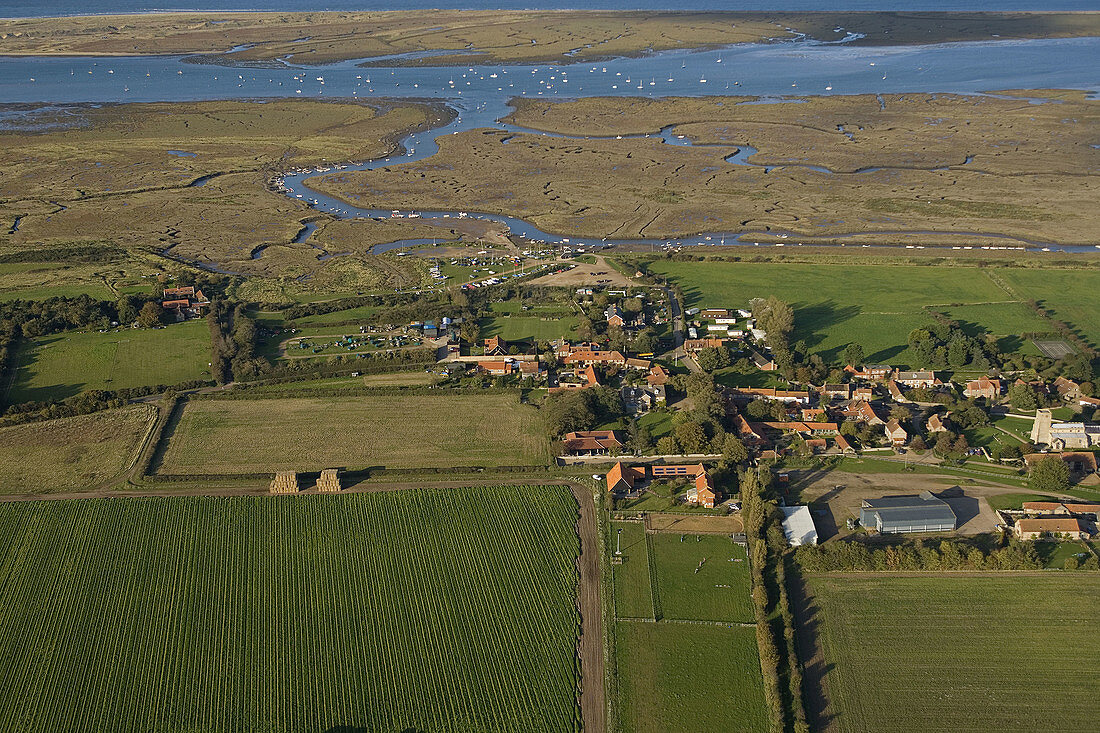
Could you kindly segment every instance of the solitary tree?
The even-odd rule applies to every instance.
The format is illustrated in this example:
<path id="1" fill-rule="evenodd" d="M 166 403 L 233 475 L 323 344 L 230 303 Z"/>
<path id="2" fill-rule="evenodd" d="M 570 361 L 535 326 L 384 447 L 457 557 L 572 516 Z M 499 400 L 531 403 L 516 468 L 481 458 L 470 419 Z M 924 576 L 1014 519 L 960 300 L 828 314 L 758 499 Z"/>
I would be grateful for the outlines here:
<path id="1" fill-rule="evenodd" d="M 156 302 L 148 301 L 142 308 L 138 316 L 138 321 L 141 326 L 147 328 L 152 328 L 162 324 L 162 309 Z"/>
<path id="2" fill-rule="evenodd" d="M 1032 466 L 1029 482 L 1029 488 L 1034 491 L 1041 492 L 1058 492 L 1066 490 L 1070 484 L 1070 474 L 1068 465 L 1059 457 L 1054 455 L 1043 458 Z"/>

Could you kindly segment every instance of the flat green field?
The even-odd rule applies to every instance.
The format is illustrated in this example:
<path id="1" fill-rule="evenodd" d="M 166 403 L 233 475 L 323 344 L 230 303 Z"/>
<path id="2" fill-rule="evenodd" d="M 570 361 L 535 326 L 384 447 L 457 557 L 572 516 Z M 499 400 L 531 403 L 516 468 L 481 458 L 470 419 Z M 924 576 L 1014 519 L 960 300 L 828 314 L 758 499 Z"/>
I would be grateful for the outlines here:
<path id="1" fill-rule="evenodd" d="M 753 622 L 753 615 L 749 592 L 749 573 L 745 550 L 725 536 L 683 535 L 672 533 L 658 533 L 648 536 L 653 545 L 661 610 L 664 618 L 717 621 Z"/>
<path id="2" fill-rule="evenodd" d="M 0 563 L 7 575 L 0 591 L 0 730 L 149 732 L 154 731 L 573 731 L 580 725 L 576 699 L 577 504 L 566 489 L 509 487 L 385 492 L 339 496 L 119 499 L 0 504 Z"/>
<path id="3" fill-rule="evenodd" d="M 1090 296 L 1100 285 L 1100 274 L 1085 270 L 1049 270 L 997 269 L 997 275 L 1016 287 L 1018 295 L 1009 294 L 979 268 L 877 264 L 839 265 L 833 264 L 654 261 L 649 268 L 668 277 L 683 287 L 688 307 L 747 307 L 750 298 L 774 295 L 795 306 L 795 329 L 791 342 L 805 340 L 811 352 L 819 353 L 827 360 L 837 360 L 846 343 L 861 343 L 869 362 L 881 361 L 897 365 L 908 364 L 907 336 L 911 329 L 933 322 L 925 307 L 944 312 L 962 322 L 971 333 L 986 332 L 1001 337 L 1001 347 L 1017 351 L 1025 346 L 1020 333 L 1050 330 L 1050 326 L 1025 306 L 1024 299 L 1049 300 L 1048 305 L 1072 325 L 1078 325 L 1095 340 L 1100 341 L 1100 308 Z"/>
<path id="4" fill-rule="evenodd" d="M 66 333 L 35 338 L 24 343 L 18 355 L 19 371 L 8 395 L 8 403 L 65 398 L 90 389 L 117 389 L 160 384 L 175 384 L 187 380 L 208 378 L 211 349 L 209 330 L 205 320 L 194 320 L 160 329 L 127 329 L 120 331 Z"/>
<path id="5" fill-rule="evenodd" d="M 166 473 L 216 474 L 272 472 L 278 470 L 318 470 L 325 467 L 367 468 L 374 465 L 395 468 L 466 466 L 533 465 L 546 463 L 550 453 L 535 409 L 520 404 L 515 394 L 471 395 L 442 394 L 374 396 L 347 398 L 286 398 L 250 400 L 199 400 L 188 403 L 171 437 L 159 471 Z"/>
<path id="6" fill-rule="evenodd" d="M 640 522 L 611 522 L 611 548 L 615 547 L 617 530 L 621 528 L 622 565 L 612 565 L 616 616 L 615 635 L 620 727 L 623 732 L 755 731 L 769 728 L 754 627 L 738 625 L 753 622 L 745 551 L 723 536 L 682 535 L 673 533 L 647 533 Z M 625 619 L 652 619 L 660 610 L 661 622 Z M 655 594 L 652 578 L 656 577 L 659 593 Z M 694 571 L 705 556 L 701 569 Z"/>
<path id="7" fill-rule="evenodd" d="M 501 336 L 507 341 L 546 341 L 562 338 L 572 338 L 577 324 L 577 318 L 569 316 L 546 320 L 536 317 L 498 317 L 485 318 L 481 320 L 482 335 L 486 337 Z"/>
<path id="8" fill-rule="evenodd" d="M 612 566 L 616 615 L 620 617 L 645 618 L 654 618 L 654 612 L 647 544 L 644 525 L 638 522 L 612 522 L 612 546 L 616 546 L 616 541 L 620 542 L 622 563 Z M 620 529 L 622 534 L 615 536 Z"/>
<path id="9" fill-rule="evenodd" d="M 1079 572 L 1048 574 L 974 574 L 932 577 L 816 575 L 809 578 L 826 668 L 826 684 L 833 728 L 843 731 L 892 731 L 1093 730 L 1100 707 L 1096 692 L 1100 684 L 1100 618 L 1095 601 L 1100 594 L 1100 574 Z"/>
<path id="10" fill-rule="evenodd" d="M 1026 270 L 1009 269 L 999 273 L 1010 286 L 1017 290 L 1022 298 L 1036 300 L 1053 313 L 1054 317 L 1067 323 L 1080 331 L 1082 336 L 1094 345 L 1100 345 L 1100 300 L 1094 296 L 1100 287 L 1100 272 L 1085 270 Z"/>
<path id="11" fill-rule="evenodd" d="M 616 625 L 617 660 L 619 665 L 621 729 L 624 733 L 702 733 L 714 731 L 765 731 L 770 729 L 765 705 L 755 630 L 749 627 L 619 621 Z"/>
<path id="12" fill-rule="evenodd" d="M 156 409 L 148 404 L 91 414 L 0 428 L 0 493 L 51 493 L 60 491 L 90 489 L 97 484 L 120 474 L 134 457 L 151 421 L 156 418 Z"/>

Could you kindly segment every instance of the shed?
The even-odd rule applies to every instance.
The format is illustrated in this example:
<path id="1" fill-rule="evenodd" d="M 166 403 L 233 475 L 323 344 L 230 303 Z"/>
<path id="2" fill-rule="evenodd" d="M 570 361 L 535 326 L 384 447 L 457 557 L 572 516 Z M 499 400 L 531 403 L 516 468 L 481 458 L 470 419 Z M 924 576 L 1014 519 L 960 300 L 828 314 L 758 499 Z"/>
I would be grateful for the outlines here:
<path id="1" fill-rule="evenodd" d="M 874 529 L 883 534 L 910 532 L 934 532 L 951 531 L 956 528 L 957 518 L 950 506 L 945 501 L 926 491 L 917 495 L 901 496 L 894 496 L 863 500 L 860 515 L 860 522 L 865 528 Z"/>
<path id="2" fill-rule="evenodd" d="M 782 523 L 784 532 L 791 546 L 816 545 L 819 537 L 808 506 L 800 505 L 798 506 L 785 506 L 780 508 L 784 516 Z"/>

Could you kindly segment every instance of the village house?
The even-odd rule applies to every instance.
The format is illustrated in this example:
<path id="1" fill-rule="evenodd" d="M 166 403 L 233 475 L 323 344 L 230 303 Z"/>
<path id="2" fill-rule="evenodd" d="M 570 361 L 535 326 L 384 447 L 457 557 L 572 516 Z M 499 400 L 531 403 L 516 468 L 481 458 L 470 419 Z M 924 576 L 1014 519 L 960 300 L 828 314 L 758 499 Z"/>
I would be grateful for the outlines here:
<path id="1" fill-rule="evenodd" d="M 884 430 L 887 437 L 893 446 L 897 447 L 904 446 L 908 440 L 908 434 L 896 419 L 891 418 L 884 426 Z"/>
<path id="2" fill-rule="evenodd" d="M 659 465 L 630 467 L 618 461 L 608 472 L 605 478 L 609 493 L 618 496 L 629 496 L 639 494 L 640 485 L 656 479 L 669 479 L 686 478 L 692 482 L 684 496 L 688 503 L 712 508 L 716 505 L 717 496 L 711 480 L 702 464 L 678 465 Z"/>
<path id="3" fill-rule="evenodd" d="M 933 413 L 928 419 L 926 424 L 926 428 L 929 433 L 934 433 L 947 432 L 948 428 L 944 418 L 937 413 Z"/>
<path id="4" fill-rule="evenodd" d="M 1035 540 L 1050 537 L 1055 537 L 1082 540 L 1087 539 L 1092 535 L 1083 521 L 1074 515 L 1069 517 L 1056 517 L 1022 518 L 1016 521 L 1013 529 L 1016 535 L 1022 540 Z"/>
<path id="5" fill-rule="evenodd" d="M 653 386 L 658 386 L 663 387 L 668 383 L 669 377 L 668 373 L 662 366 L 655 364 L 650 367 L 650 371 L 646 378 L 647 383 Z"/>
<path id="6" fill-rule="evenodd" d="M 825 384 L 821 389 L 822 395 L 831 399 L 839 398 L 845 400 L 851 399 L 851 385 L 844 383 L 840 384 Z"/>
<path id="7" fill-rule="evenodd" d="M 592 431 L 575 431 L 566 434 L 563 439 L 563 448 L 572 455 L 605 455 L 613 451 L 621 450 L 625 445 L 614 430 L 594 430 Z"/>
<path id="8" fill-rule="evenodd" d="M 764 355 L 755 350 L 752 350 L 750 358 L 756 368 L 765 371 L 774 371 L 777 369 L 777 365 L 772 357 Z"/>
<path id="9" fill-rule="evenodd" d="M 845 366 L 845 371 L 849 372 L 856 378 L 871 381 L 879 381 L 884 379 L 894 370 L 890 365 L 880 364 L 875 365 L 865 365 L 858 369 L 851 365 Z"/>
<path id="10" fill-rule="evenodd" d="M 989 400 L 994 400 L 1001 394 L 1001 382 L 997 379 L 992 379 L 983 376 L 977 380 L 974 380 L 967 383 L 964 389 L 964 395 L 968 398 L 983 398 Z"/>
<path id="11" fill-rule="evenodd" d="M 477 370 L 488 374 L 492 376 L 504 376 L 511 375 L 514 370 L 514 362 L 511 360 L 484 360 L 477 362 Z"/>
<path id="12" fill-rule="evenodd" d="M 903 394 L 897 382 L 893 380 L 890 380 L 887 385 L 887 389 L 890 396 L 895 402 L 902 403 L 910 402 Z"/>
<path id="13" fill-rule="evenodd" d="M 843 414 L 845 418 L 854 421 L 868 424 L 873 426 L 884 425 L 886 422 L 877 412 L 870 402 L 860 400 L 851 403 L 844 409 Z"/>
<path id="14" fill-rule="evenodd" d="M 1059 376 L 1054 380 L 1053 385 L 1061 398 L 1067 402 L 1077 402 L 1082 395 L 1080 384 L 1061 376 Z"/>
<path id="15" fill-rule="evenodd" d="M 546 371 L 544 366 L 540 361 L 534 360 L 524 360 L 515 362 L 518 372 L 521 377 L 527 377 L 539 379 L 545 375 Z"/>
<path id="16" fill-rule="evenodd" d="M 936 378 L 934 372 L 925 370 L 919 371 L 902 371 L 898 370 L 893 378 L 895 382 L 902 384 L 911 388 L 932 387 L 936 385 L 938 380 Z"/>
<path id="17" fill-rule="evenodd" d="M 805 436 L 831 435 L 838 432 L 838 424 L 833 422 L 778 421 L 763 421 L 755 424 L 765 428 L 778 431 L 796 433 Z"/>
<path id="18" fill-rule="evenodd" d="M 747 420 L 744 416 L 738 414 L 733 417 L 734 429 L 738 437 L 747 445 L 758 445 L 764 443 L 763 431 L 762 426 L 755 426 Z"/>
<path id="19" fill-rule="evenodd" d="M 856 451 L 849 441 L 842 435 L 838 433 L 834 439 L 835 446 L 840 453 L 847 455 L 854 455 Z"/>
<path id="20" fill-rule="evenodd" d="M 508 354 L 508 346 L 504 339 L 498 336 L 494 336 L 489 338 L 484 339 L 482 344 L 484 356 L 504 356 Z"/>
<path id="21" fill-rule="evenodd" d="M 600 386 L 600 384 L 597 374 L 592 366 L 587 366 L 580 370 L 573 372 L 566 371 L 561 373 L 558 378 L 558 385 L 549 388 L 549 393 L 553 393 Z"/>
<path id="22" fill-rule="evenodd" d="M 616 305 L 612 304 L 605 311 L 605 316 L 608 326 L 621 327 L 625 326 L 625 320 L 622 313 Z"/>
<path id="23" fill-rule="evenodd" d="M 855 388 L 852 393 L 852 399 L 870 402 L 874 399 L 874 390 L 868 387 L 862 387 L 858 388 Z"/>

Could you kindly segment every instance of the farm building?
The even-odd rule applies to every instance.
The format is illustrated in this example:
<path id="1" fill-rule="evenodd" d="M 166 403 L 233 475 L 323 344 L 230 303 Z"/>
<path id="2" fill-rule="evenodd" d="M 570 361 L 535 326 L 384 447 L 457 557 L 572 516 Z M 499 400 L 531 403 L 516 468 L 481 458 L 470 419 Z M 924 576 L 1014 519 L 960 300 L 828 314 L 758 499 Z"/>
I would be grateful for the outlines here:
<path id="1" fill-rule="evenodd" d="M 1100 518 L 1100 503 L 1049 502 L 1039 501 L 1032 501 L 1022 503 L 1022 511 L 1033 514 L 1070 516 L 1071 515 L 1092 515 Z"/>
<path id="2" fill-rule="evenodd" d="M 1033 468 L 1035 464 L 1046 458 L 1054 456 L 1059 457 L 1068 466 L 1071 478 L 1080 479 L 1096 473 L 1098 468 L 1096 456 L 1093 452 L 1079 451 L 1077 452 L 1045 453 L 1038 453 L 1028 454 L 1024 456 L 1025 463 L 1029 470 Z"/>
<path id="3" fill-rule="evenodd" d="M 782 523 L 784 532 L 791 546 L 816 545 L 818 540 L 818 534 L 808 506 L 802 505 L 800 506 L 789 506 L 779 507 L 784 517 Z"/>
<path id="4" fill-rule="evenodd" d="M 950 531 L 956 529 L 957 517 L 947 503 L 927 491 L 914 496 L 894 496 L 863 500 L 861 507 L 860 520 L 861 525 L 868 529 L 874 529 L 883 534 L 910 532 L 933 532 Z"/>
<path id="5" fill-rule="evenodd" d="M 577 431 L 568 433 L 564 436 L 563 443 L 565 450 L 572 455 L 604 455 L 613 450 L 621 449 L 624 444 L 613 430 L 594 430 L 592 431 Z"/>
<path id="6" fill-rule="evenodd" d="M 1056 517 L 1026 518 L 1018 519 L 1013 527 L 1015 532 L 1022 540 L 1031 540 L 1049 537 L 1064 537 L 1081 540 L 1088 539 L 1091 535 L 1086 526 L 1080 519 L 1075 517 Z"/>

